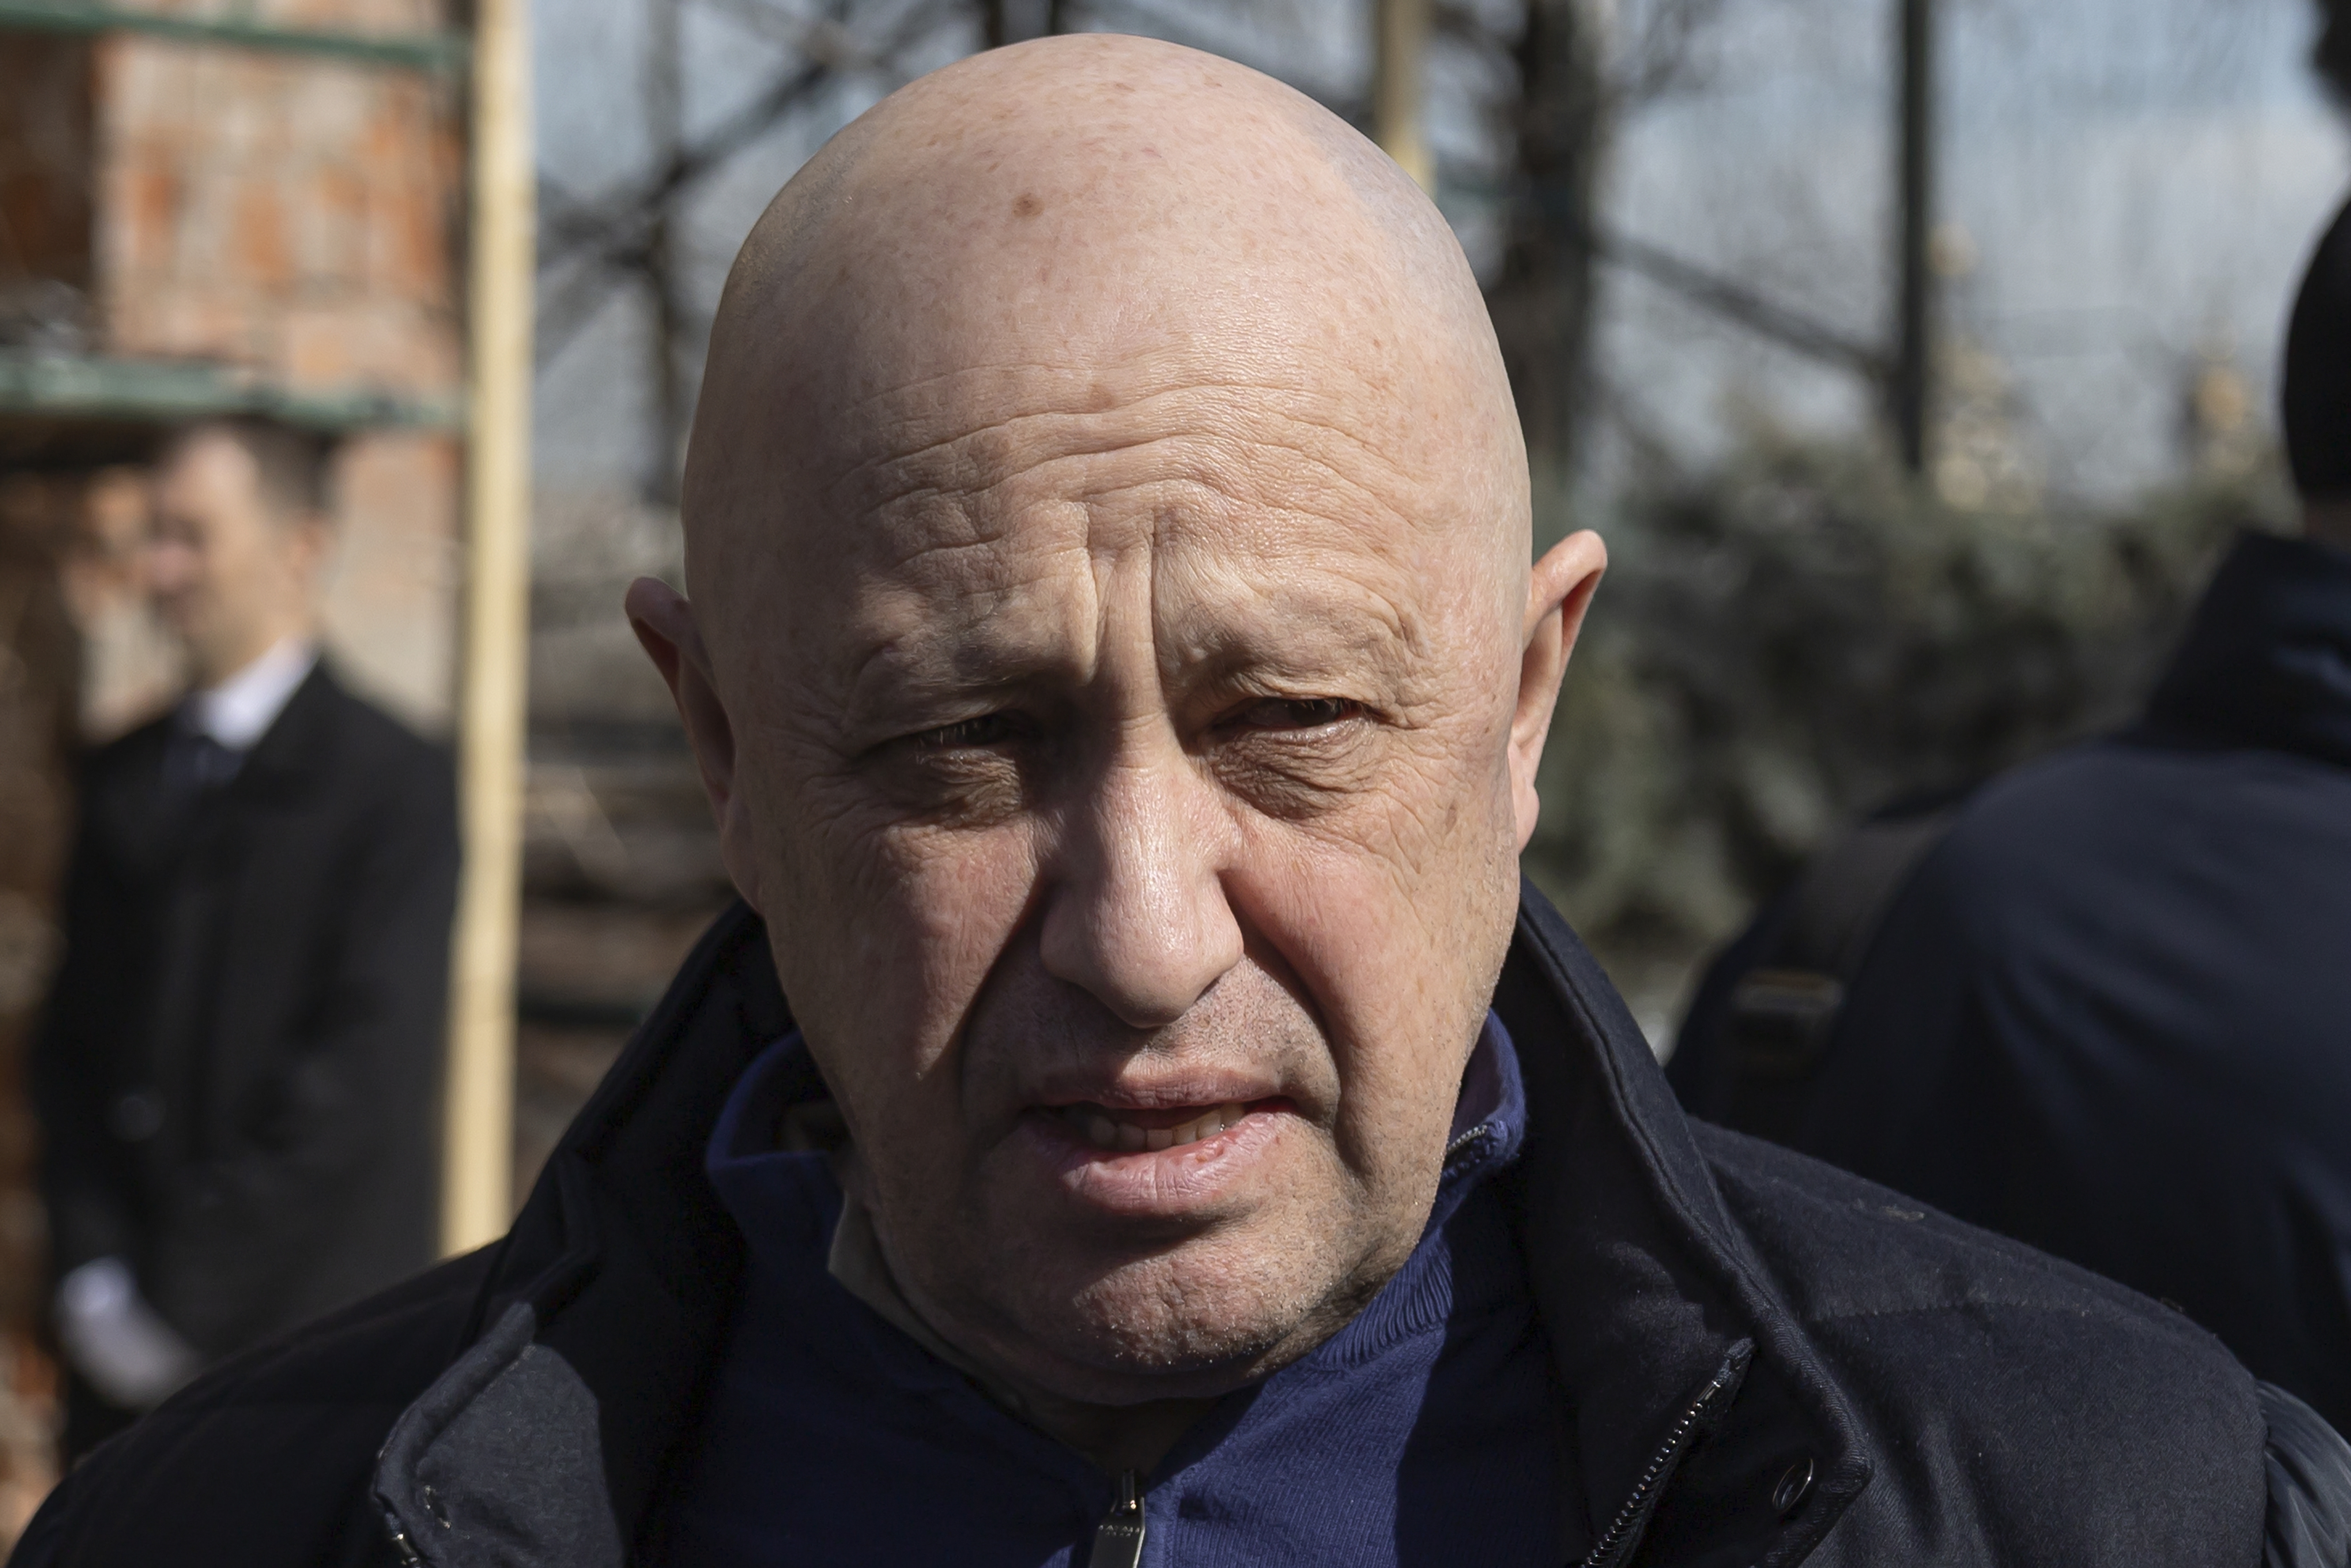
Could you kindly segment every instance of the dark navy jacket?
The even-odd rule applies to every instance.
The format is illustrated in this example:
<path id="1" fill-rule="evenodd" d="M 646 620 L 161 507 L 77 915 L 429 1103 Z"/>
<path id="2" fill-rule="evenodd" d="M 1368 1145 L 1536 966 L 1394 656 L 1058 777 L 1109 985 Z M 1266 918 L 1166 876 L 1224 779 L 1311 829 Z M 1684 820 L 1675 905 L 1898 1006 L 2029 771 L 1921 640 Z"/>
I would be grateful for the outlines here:
<path id="1" fill-rule="evenodd" d="M 2173 1302 L 2230 1345 L 2256 1375 L 2299 1394 L 2339 1427 L 2351 1423 L 2351 554 L 2301 541 L 2248 535 L 2219 572 L 2142 724 L 2022 769 L 1979 791 L 1893 904 L 1858 974 L 1795 1126 L 1792 1146 Z M 1698 1009 L 1670 1072 L 1693 1109 L 1708 1114 L 1718 1020 Z"/>
<path id="2" fill-rule="evenodd" d="M 1497 1178 L 1552 1356 L 1565 1461 L 1555 1505 L 1596 1568 L 2038 1564 L 2057 1568 L 2255 1568 L 2276 1538 L 2279 1413 L 2231 1355 L 2186 1317 L 2067 1264 L 1934 1214 L 1852 1176 L 1685 1117 L 1621 1000 L 1556 913 L 1530 888 L 1492 1005 L 1518 1048 L 1529 1121 L 1520 1160 Z M 791 1026 L 758 919 L 739 907 L 716 925 L 560 1145 L 507 1239 L 209 1375 L 77 1469 L 34 1521 L 14 1561 L 23 1568 L 147 1568 L 158 1563 L 280 1568 L 420 1563 L 441 1568 L 604 1568 L 656 1555 L 745 1273 L 745 1242 L 708 1180 L 703 1155 L 724 1099 L 752 1057 Z M 2313 1540 L 2340 1539 L 2345 1465 L 2294 1515 Z M 1441 1544 L 1446 1563 L 1479 1561 L 1471 1541 Z"/>

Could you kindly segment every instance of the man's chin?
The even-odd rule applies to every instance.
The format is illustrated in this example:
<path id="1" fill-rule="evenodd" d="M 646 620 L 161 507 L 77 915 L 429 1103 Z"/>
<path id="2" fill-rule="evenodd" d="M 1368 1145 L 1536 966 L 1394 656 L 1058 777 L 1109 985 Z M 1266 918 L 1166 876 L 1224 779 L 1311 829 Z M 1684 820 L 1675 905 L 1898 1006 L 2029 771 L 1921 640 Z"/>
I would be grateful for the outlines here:
<path id="1" fill-rule="evenodd" d="M 1020 1301 L 1000 1302 L 988 1315 L 1000 1325 L 998 1352 L 1029 1382 L 1062 1397 L 1112 1405 L 1216 1396 L 1256 1381 L 1312 1349 L 1353 1315 L 1364 1293 L 1338 1287 L 1314 1263 L 1311 1249 L 1291 1244 L 1270 1249 L 1244 1234 L 1227 1233 L 1190 1241 L 1090 1274 L 1081 1272 L 1058 1280 L 1031 1274 Z"/>
<path id="2" fill-rule="evenodd" d="M 1280 1353 L 1295 1326 L 1197 1317 L 1177 1322 L 1146 1314 L 1142 1318 L 1081 1310 L 1030 1324 L 1008 1359 L 1022 1381 L 1057 1397 L 1091 1404 L 1125 1406 L 1163 1400 L 1212 1398 L 1249 1385 L 1295 1356 Z"/>

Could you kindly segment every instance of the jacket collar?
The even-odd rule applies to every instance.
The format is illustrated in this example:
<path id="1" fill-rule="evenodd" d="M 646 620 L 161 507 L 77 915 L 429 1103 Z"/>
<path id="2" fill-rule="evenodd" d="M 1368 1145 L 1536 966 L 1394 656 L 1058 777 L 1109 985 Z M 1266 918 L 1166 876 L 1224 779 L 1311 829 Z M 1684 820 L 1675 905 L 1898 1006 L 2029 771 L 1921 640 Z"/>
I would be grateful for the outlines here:
<path id="1" fill-rule="evenodd" d="M 2201 601 L 2176 658 L 2150 703 L 2147 728 L 2156 738 L 2201 740 L 2283 750 L 2351 767 L 2351 552 L 2309 541 L 2249 533 L 2241 536 Z"/>
<path id="2" fill-rule="evenodd" d="M 175 712 L 153 721 L 116 743 L 103 771 L 95 775 L 85 804 L 113 852 L 138 877 L 163 876 L 200 840 L 250 805 L 266 811 L 298 803 L 317 790 L 336 767 L 338 709 L 347 699 L 322 659 L 310 671 L 233 775 L 202 803 L 174 793 L 166 780 L 167 755 L 181 720 Z"/>
<path id="3" fill-rule="evenodd" d="M 1494 1006 L 1516 1042 L 1530 1110 L 1525 1154 L 1500 1186 L 1523 1230 L 1533 1283 L 1568 1406 L 1568 1437 L 1583 1494 L 1562 1501 L 1602 1542 L 1593 1568 L 1617 1568 L 1643 1542 L 1681 1554 L 1787 1563 L 1807 1552 L 1870 1478 L 1856 1418 L 1739 1234 L 1677 1105 L 1622 1001 L 1556 912 L 1530 885 Z M 569 1461 L 571 1484 L 538 1488 L 546 1503 L 533 1534 L 508 1497 L 474 1502 L 517 1548 L 527 1536 L 545 1544 L 502 1562 L 617 1562 L 618 1542 L 641 1539 L 664 1472 L 696 1418 L 743 1269 L 744 1243 L 704 1173 L 704 1148 L 730 1088 L 760 1049 L 792 1026 L 757 918 L 738 904 L 705 936 L 664 998 L 566 1135 L 499 1252 L 475 1311 L 474 1348 L 394 1427 L 376 1484 L 392 1528 L 432 1563 L 469 1561 L 430 1550 L 451 1524 L 452 1467 L 477 1432 L 508 1432 L 555 1409 L 591 1410 L 594 1437 Z M 1773 1503 L 1775 1482 L 1798 1466 L 1817 1479 L 1792 1521 Z M 1670 1492 L 1676 1507 L 1652 1522 L 1659 1496 Z"/>
<path id="4" fill-rule="evenodd" d="M 1647 1511 L 1667 1491 L 1676 1506 L 1655 1524 L 1660 1560 L 1793 1563 L 1809 1551 L 1871 1479 L 1860 1425 L 1798 1320 L 1783 1301 L 1729 1213 L 1678 1103 L 1620 996 L 1557 911 L 1530 884 L 1523 886 L 1518 931 L 1493 1003 L 1519 1047 L 1529 1104 L 1529 1141 L 1519 1169 L 1528 1268 L 1566 1400 L 1588 1518 L 1603 1532 L 1629 1506 Z M 1774 1500 L 1791 1472 L 1810 1477 L 1801 1510 L 1783 1510 Z M 1695 1416 L 1700 1439 L 1684 1453 L 1675 1449 L 1677 1426 L 1703 1408 L 1719 1383 L 1726 1393 Z M 1594 1563 L 1628 1560 L 1638 1532 L 1612 1556 L 1595 1552 Z M 1644 1478 L 1661 1466 L 1667 1477 L 1644 1500 Z"/>
<path id="5" fill-rule="evenodd" d="M 323 657 L 315 661 L 252 747 L 225 790 L 236 796 L 275 799 L 296 793 L 331 769 L 336 710 L 345 696 Z"/>

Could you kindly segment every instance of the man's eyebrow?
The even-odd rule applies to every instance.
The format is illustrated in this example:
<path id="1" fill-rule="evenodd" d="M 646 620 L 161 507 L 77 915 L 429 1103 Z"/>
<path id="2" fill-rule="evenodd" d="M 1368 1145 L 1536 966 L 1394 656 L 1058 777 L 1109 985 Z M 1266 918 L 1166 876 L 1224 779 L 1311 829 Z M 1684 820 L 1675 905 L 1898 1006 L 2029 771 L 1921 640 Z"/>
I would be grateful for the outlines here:
<path id="1" fill-rule="evenodd" d="M 931 709 L 959 707 L 985 695 L 1003 699 L 1076 687 L 1088 674 L 1081 644 L 1050 635 L 1010 636 L 1004 627 L 966 622 L 946 625 L 931 622 L 875 642 L 853 656 L 839 712 L 843 727 L 853 731 Z"/>
<path id="2" fill-rule="evenodd" d="M 1370 659 L 1383 665 L 1407 666 L 1429 653 L 1426 626 L 1399 581 L 1387 587 L 1321 566 L 1329 555 L 1311 542 L 1301 541 L 1279 552 L 1277 559 L 1290 570 L 1291 580 L 1278 586 L 1228 576 L 1213 568 L 1195 580 L 1188 597 L 1209 612 L 1179 623 L 1173 631 L 1191 633 L 1171 648 L 1164 639 L 1159 651 L 1165 667 L 1172 657 L 1184 667 L 1213 670 L 1226 667 L 1304 665 L 1328 663 L 1330 654 Z"/>
<path id="3" fill-rule="evenodd" d="M 854 657 L 838 714 L 848 731 L 967 707 L 977 701 L 1044 700 L 1076 690 L 1092 675 L 1092 646 L 1081 637 L 1012 635 L 983 620 L 942 625 L 931 622 L 874 643 Z M 1159 679 L 1179 696 L 1218 689 L 1269 692 L 1350 677 L 1402 686 L 1422 667 L 1426 641 L 1410 617 L 1374 612 L 1365 604 L 1312 597 L 1249 623 L 1211 625 L 1171 648 L 1164 639 L 1159 648 Z M 1337 635 L 1300 637 L 1301 628 Z"/>

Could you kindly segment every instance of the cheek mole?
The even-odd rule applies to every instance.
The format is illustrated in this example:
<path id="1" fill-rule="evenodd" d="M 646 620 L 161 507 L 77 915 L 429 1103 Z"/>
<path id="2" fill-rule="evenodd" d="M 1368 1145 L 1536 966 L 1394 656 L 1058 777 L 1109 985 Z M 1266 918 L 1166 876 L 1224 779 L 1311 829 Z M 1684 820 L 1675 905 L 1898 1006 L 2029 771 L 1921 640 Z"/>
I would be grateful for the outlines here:
<path id="1" fill-rule="evenodd" d="M 1016 217 L 1022 219 L 1032 219 L 1042 212 L 1042 203 L 1034 193 L 1023 193 L 1013 203 L 1013 212 Z"/>

